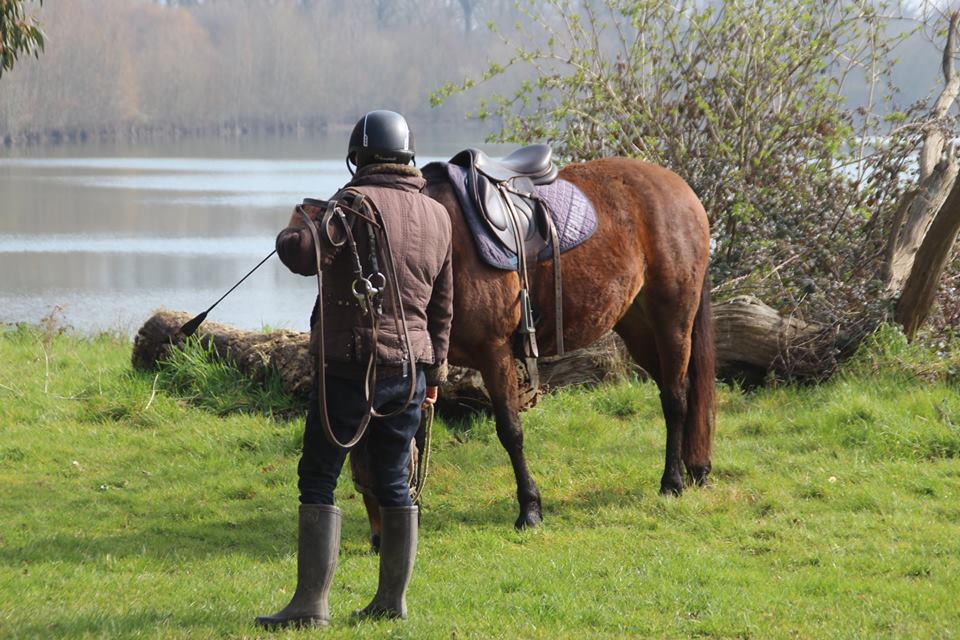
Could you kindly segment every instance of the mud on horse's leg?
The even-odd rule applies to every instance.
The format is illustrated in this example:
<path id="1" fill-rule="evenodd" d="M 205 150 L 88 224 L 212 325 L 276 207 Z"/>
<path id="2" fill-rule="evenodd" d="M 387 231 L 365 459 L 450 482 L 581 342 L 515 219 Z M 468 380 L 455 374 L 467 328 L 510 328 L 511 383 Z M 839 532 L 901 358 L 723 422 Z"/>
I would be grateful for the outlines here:
<path id="1" fill-rule="evenodd" d="M 515 524 L 516 529 L 538 526 L 542 521 L 542 511 L 540 494 L 527 466 L 523 448 L 523 433 L 519 413 L 518 382 L 512 356 L 508 351 L 504 356 L 498 359 L 482 371 L 484 383 L 490 394 L 494 410 L 498 438 L 510 457 L 515 475 L 520 512 Z"/>

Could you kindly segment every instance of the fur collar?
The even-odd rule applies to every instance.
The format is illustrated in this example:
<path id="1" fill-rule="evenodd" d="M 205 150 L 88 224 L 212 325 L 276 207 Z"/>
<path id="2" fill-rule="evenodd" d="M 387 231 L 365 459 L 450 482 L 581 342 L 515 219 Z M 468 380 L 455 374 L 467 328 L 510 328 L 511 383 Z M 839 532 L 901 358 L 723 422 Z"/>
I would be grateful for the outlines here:
<path id="1" fill-rule="evenodd" d="M 395 174 L 420 178 L 422 175 L 419 169 L 412 165 L 407 165 L 395 163 L 374 163 L 363 166 L 357 170 L 357 177 L 362 177 L 379 174 Z"/>

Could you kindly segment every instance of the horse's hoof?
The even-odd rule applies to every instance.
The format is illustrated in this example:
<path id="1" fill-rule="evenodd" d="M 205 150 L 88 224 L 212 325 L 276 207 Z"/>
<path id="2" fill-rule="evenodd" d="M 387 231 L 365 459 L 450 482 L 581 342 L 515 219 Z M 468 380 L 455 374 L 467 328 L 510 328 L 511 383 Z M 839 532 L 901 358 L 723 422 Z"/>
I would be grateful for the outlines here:
<path id="1" fill-rule="evenodd" d="M 665 477 L 661 480 L 660 495 L 671 497 L 677 497 L 682 495 L 684 487 L 682 478 L 678 476 L 675 478 L 669 478 Z"/>
<path id="2" fill-rule="evenodd" d="M 539 510 L 529 510 L 531 511 L 522 512 L 515 523 L 515 528 L 518 530 L 522 530 L 530 528 L 535 528 L 542 524 L 542 516 Z"/>
<path id="3" fill-rule="evenodd" d="M 694 466 L 688 467 L 688 471 L 692 480 L 693 484 L 699 487 L 706 487 L 710 485 L 710 482 L 708 476 L 711 470 L 711 465 L 706 465 L 704 466 Z"/>
<path id="4" fill-rule="evenodd" d="M 372 534 L 370 537 L 371 551 L 376 554 L 379 553 L 381 540 L 379 534 Z"/>

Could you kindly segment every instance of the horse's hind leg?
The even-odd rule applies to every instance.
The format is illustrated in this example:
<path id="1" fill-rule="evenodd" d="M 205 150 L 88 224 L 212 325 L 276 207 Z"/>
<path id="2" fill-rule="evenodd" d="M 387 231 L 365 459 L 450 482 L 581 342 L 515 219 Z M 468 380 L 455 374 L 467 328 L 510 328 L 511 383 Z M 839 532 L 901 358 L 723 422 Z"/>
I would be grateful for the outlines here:
<path id="1" fill-rule="evenodd" d="M 687 409 L 687 366 L 691 349 L 690 322 L 677 322 L 677 317 L 659 318 L 656 305 L 645 304 L 643 297 L 639 297 L 614 329 L 624 340 L 632 356 L 654 379 L 660 390 L 661 404 L 666 426 L 666 445 L 664 470 L 661 480 L 660 493 L 664 495 L 680 495 L 684 489 L 682 458 L 684 427 Z"/>
<path id="2" fill-rule="evenodd" d="M 528 469 L 523 449 L 523 433 L 519 413 L 518 383 L 517 374 L 509 346 L 504 345 L 490 354 L 481 370 L 483 381 L 490 395 L 494 410 L 498 438 L 510 457 L 516 480 L 520 514 L 514 525 L 518 529 L 537 526 L 542 522 L 542 514 L 540 494 Z"/>
<path id="3" fill-rule="evenodd" d="M 685 374 L 678 376 L 675 372 L 684 370 L 676 362 L 666 364 L 663 375 L 664 381 L 660 386 L 661 404 L 666 424 L 666 446 L 664 471 L 661 479 L 660 494 L 665 495 L 680 495 L 684 487 L 681 456 L 684 424 L 686 419 L 687 405 L 687 383 Z"/>
<path id="4" fill-rule="evenodd" d="M 372 488 L 375 482 L 373 469 L 369 453 L 366 446 L 366 440 L 362 440 L 350 453 L 350 460 L 352 479 L 356 488 L 361 492 L 365 508 L 367 512 L 370 529 L 369 540 L 373 551 L 379 552 L 381 533 L 380 504 L 372 492 Z"/>

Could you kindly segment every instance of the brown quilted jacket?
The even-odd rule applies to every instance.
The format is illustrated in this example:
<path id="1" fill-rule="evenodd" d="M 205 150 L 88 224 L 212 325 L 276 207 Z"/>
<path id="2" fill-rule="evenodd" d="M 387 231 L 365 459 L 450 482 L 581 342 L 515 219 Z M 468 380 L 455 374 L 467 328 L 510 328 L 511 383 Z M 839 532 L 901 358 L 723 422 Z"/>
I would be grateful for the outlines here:
<path id="1" fill-rule="evenodd" d="M 441 204 L 420 193 L 426 183 L 416 168 L 404 165 L 375 164 L 362 168 L 348 186 L 361 192 L 375 202 L 380 209 L 391 245 L 410 341 L 416 360 L 424 365 L 428 385 L 435 386 L 444 380 L 453 305 L 451 254 L 451 224 L 447 211 Z M 324 343 L 328 374 L 351 378 L 362 377 L 372 346 L 368 316 L 363 316 L 351 290 L 354 275 L 352 253 L 347 247 L 333 248 L 321 232 L 324 303 Z M 316 276 L 317 268 L 312 236 L 295 210 L 288 227 L 279 233 L 276 244 L 281 261 L 293 272 L 305 276 Z M 377 348 L 378 376 L 402 373 L 404 360 L 401 333 L 396 325 L 393 295 L 385 295 Z M 354 223 L 353 230 L 365 272 L 369 270 L 369 244 L 365 225 Z M 304 204 L 305 211 L 317 222 L 323 214 L 323 210 Z M 317 308 L 315 304 L 310 326 L 315 327 Z M 310 341 L 314 346 L 321 336 L 313 334 Z M 386 268 L 381 259 L 380 270 L 386 274 Z"/>

